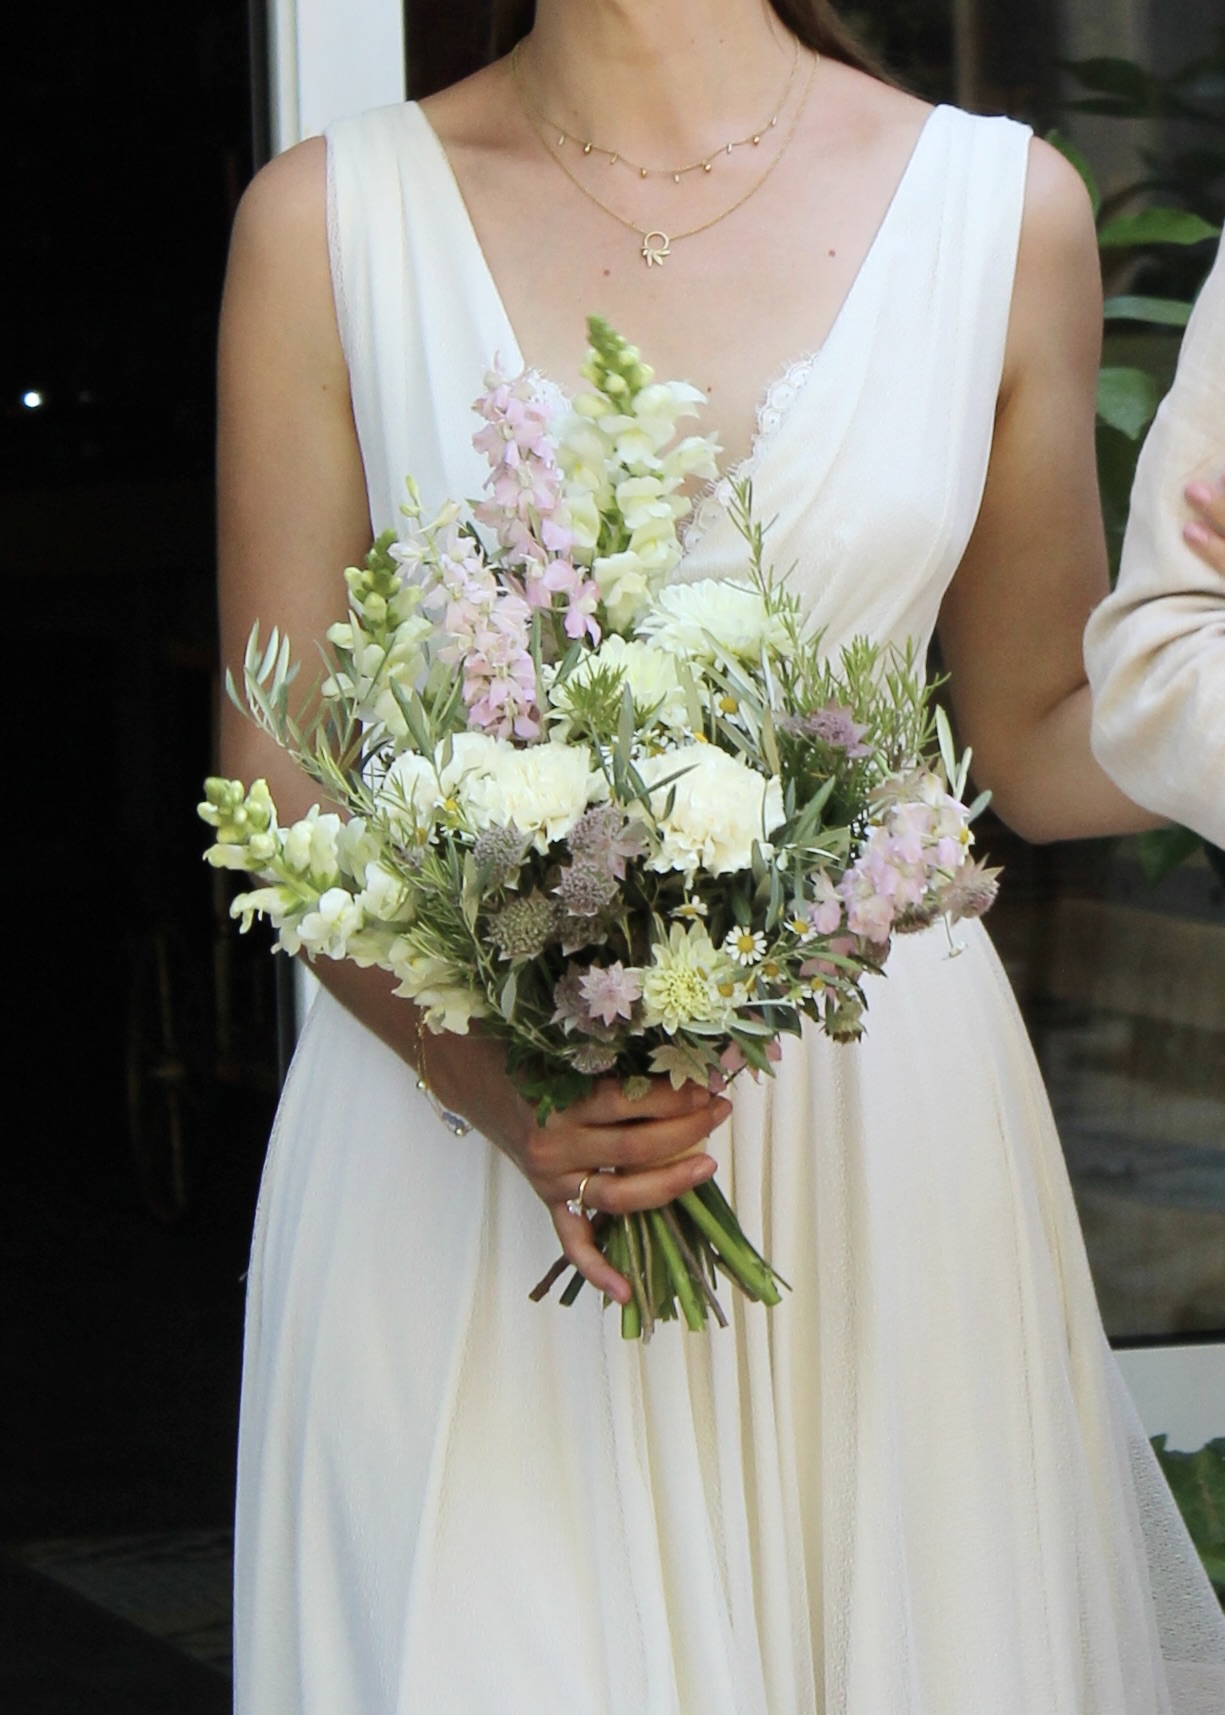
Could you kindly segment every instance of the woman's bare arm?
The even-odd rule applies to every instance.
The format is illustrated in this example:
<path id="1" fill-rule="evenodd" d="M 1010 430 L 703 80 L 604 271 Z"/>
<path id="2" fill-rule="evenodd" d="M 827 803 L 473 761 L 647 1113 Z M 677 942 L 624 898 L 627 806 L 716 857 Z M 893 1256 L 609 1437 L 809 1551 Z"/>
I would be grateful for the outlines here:
<path id="1" fill-rule="evenodd" d="M 1037 842 L 1143 829 L 1159 822 L 1120 793 L 1094 759 L 1089 745 L 1090 699 L 1082 653 L 1082 636 L 1089 613 L 1108 591 L 1107 566 L 1094 456 L 1094 412 L 1101 334 L 1101 286 L 1089 201 L 1074 171 L 1049 145 L 1033 143 L 1002 396 L 985 496 L 974 534 L 942 608 L 939 632 L 961 738 L 974 748 L 974 779 L 992 790 L 997 813 L 1019 833 Z"/>
<path id="2" fill-rule="evenodd" d="M 274 161 L 250 186 L 237 216 L 224 297 L 220 337 L 218 483 L 222 658 L 237 674 L 251 624 L 280 625 L 306 675 L 328 626 L 345 615 L 343 568 L 365 555 L 372 532 L 345 364 L 332 298 L 326 236 L 324 143 L 313 139 Z M 541 1128 L 508 1080 L 500 1048 L 487 1038 L 429 1037 L 429 1081 L 447 1104 L 465 1115 L 516 1163 L 548 1207 L 566 1253 L 594 1285 L 624 1300 L 629 1288 L 595 1248 L 589 1222 L 565 1210 L 580 1178 L 600 1165 L 624 1171 L 591 1180 L 587 1205 L 611 1213 L 658 1206 L 710 1176 L 716 1165 L 700 1146 L 730 1112 L 730 1103 L 690 1086 L 679 1092 L 659 1080 L 645 1100 L 631 1105 L 612 1081 Z M 387 974 L 321 958 L 314 967 L 324 985 L 400 1056 L 414 1066 L 420 1056 L 416 1009 L 394 994 Z M 221 768 L 235 778 L 266 777 L 283 823 L 296 819 L 318 798 L 317 789 L 289 758 L 227 702 L 223 712 Z"/>

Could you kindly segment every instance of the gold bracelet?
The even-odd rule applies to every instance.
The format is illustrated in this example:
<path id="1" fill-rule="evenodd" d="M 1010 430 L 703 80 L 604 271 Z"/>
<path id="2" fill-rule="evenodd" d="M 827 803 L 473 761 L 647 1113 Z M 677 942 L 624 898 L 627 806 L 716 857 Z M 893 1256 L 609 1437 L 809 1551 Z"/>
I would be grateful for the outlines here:
<path id="1" fill-rule="evenodd" d="M 457 1138 L 465 1137 L 472 1129 L 471 1124 L 460 1115 L 449 1109 L 442 1103 L 428 1082 L 425 1042 L 425 1012 L 423 1008 L 417 1008 L 417 1042 L 418 1046 L 417 1089 L 426 1096 L 438 1117 L 450 1133 Z"/>

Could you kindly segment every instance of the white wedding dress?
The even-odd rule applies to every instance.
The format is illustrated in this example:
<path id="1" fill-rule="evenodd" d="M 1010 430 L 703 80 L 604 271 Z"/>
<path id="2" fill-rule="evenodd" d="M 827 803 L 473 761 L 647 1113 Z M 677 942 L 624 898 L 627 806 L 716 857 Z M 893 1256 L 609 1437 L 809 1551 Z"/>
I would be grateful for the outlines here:
<path id="1" fill-rule="evenodd" d="M 649 1347 L 626 1343 L 589 1289 L 570 1310 L 526 1297 L 557 1248 L 548 1215 L 509 1161 L 475 1134 L 457 1141 L 438 1121 L 407 1068 L 324 992 L 313 1004 L 282 1100 L 257 1215 L 250 1283 L 239 1473 L 236 1676 L 239 1715 L 1220 1715 L 1225 1709 L 1225 1626 L 1105 1345 L 1054 1123 L 1015 1002 L 984 930 L 959 927 L 956 958 L 939 932 L 903 939 L 872 991 L 867 1039 L 855 1047 L 790 1040 L 776 1080 L 736 1085 L 734 1116 L 714 1140 L 724 1187 L 793 1290 L 773 1312 L 732 1301 L 733 1327 L 696 1337 L 666 1326 Z M 931 116 L 851 294 L 824 346 L 769 390 L 751 466 L 775 561 L 791 564 L 829 637 L 928 638 L 981 502 L 1004 346 L 1028 152 L 1023 128 L 942 108 Z M 419 108 L 379 110 L 331 129 L 329 218 L 338 308 L 376 529 L 393 524 L 409 470 L 429 503 L 480 491 L 470 407 L 493 355 L 516 367 L 521 353 L 443 153 Z M 708 504 L 690 532 L 681 577 L 735 575 L 741 546 L 728 520 Z"/>

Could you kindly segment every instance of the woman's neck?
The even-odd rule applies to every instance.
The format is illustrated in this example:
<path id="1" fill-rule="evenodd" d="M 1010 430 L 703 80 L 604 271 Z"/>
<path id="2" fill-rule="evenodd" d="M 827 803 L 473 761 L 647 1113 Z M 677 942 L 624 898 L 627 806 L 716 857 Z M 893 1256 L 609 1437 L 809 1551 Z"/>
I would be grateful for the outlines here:
<path id="1" fill-rule="evenodd" d="M 521 49 L 521 70 L 536 105 L 570 132 L 641 159 L 666 161 L 713 150 L 728 138 L 763 124 L 780 102 L 796 47 L 766 0 L 537 0 L 535 27 Z"/>

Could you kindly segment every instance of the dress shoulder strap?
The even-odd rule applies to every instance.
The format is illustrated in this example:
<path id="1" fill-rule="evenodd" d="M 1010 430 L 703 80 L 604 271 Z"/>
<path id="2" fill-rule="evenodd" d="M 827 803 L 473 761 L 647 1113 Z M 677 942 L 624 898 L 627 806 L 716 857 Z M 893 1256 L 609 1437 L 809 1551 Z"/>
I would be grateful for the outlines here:
<path id="1" fill-rule="evenodd" d="M 376 531 L 395 524 L 407 473 L 417 478 L 426 506 L 450 496 L 477 492 L 485 467 L 471 448 L 471 403 L 480 390 L 484 370 L 507 340 L 502 308 L 486 272 L 472 264 L 470 225 L 441 147 L 417 105 L 409 104 L 381 108 L 335 123 L 326 130 L 329 249 L 338 326 L 348 366 L 354 416 L 366 474 L 372 521 Z"/>

